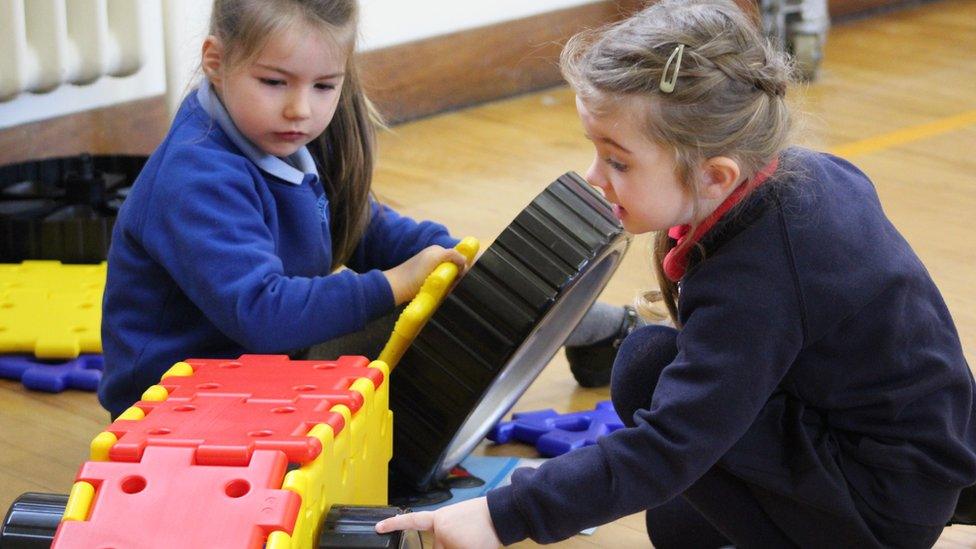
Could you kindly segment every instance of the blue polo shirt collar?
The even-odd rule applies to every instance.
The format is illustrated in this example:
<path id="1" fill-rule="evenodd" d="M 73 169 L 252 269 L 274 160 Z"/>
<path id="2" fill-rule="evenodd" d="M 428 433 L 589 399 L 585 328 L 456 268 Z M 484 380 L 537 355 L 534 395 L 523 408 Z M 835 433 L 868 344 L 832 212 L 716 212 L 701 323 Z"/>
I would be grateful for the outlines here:
<path id="1" fill-rule="evenodd" d="M 308 175 L 318 179 L 318 173 L 311 155 L 304 146 L 288 157 L 287 162 L 281 158 L 265 153 L 258 148 L 239 131 L 219 99 L 213 91 L 209 82 L 204 80 L 197 90 L 197 99 L 205 111 L 209 113 L 232 142 L 260 169 L 268 174 L 295 185 L 301 185 Z"/>

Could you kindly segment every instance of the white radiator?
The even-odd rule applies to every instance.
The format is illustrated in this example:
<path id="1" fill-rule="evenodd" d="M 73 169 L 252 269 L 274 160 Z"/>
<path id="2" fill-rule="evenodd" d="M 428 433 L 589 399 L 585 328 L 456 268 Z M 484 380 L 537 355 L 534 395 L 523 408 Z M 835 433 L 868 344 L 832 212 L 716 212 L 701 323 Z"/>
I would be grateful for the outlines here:
<path id="1" fill-rule="evenodd" d="M 0 128 L 40 117 L 47 117 L 165 93 L 165 69 L 163 65 L 161 0 L 0 0 L 0 108 L 5 116 L 0 116 Z M 19 108 L 3 108 L 15 105 Z"/>

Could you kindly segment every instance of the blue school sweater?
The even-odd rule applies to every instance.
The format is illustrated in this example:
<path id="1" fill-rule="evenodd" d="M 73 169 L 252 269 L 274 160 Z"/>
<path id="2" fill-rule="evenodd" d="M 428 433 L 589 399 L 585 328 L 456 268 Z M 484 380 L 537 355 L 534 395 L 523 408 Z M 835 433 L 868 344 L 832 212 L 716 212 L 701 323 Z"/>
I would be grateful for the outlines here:
<path id="1" fill-rule="evenodd" d="M 942 525 L 951 514 L 960 488 L 976 482 L 976 419 L 973 377 L 963 355 L 958 335 L 941 295 L 911 248 L 886 217 L 869 178 L 845 161 L 826 154 L 791 149 L 781 162 L 789 171 L 759 189 L 701 240 L 707 257 L 694 261 L 680 283 L 678 355 L 662 372 L 649 409 L 634 414 L 635 427 L 619 430 L 590 446 L 514 474 L 511 485 L 489 492 L 488 503 L 495 529 L 505 545 L 529 537 L 541 543 L 564 539 L 583 529 L 664 503 L 680 494 L 715 465 L 745 481 L 824 510 L 869 508 L 888 519 L 920 525 Z"/>
<path id="2" fill-rule="evenodd" d="M 206 82 L 184 100 L 165 139 L 149 159 L 121 208 L 113 233 L 103 305 L 102 338 L 106 366 L 98 394 L 102 405 L 115 415 L 136 401 L 175 362 L 192 357 L 236 357 L 243 353 L 287 353 L 363 329 L 366 323 L 394 310 L 393 292 L 381 271 L 396 266 L 432 243 L 452 248 L 456 243 L 443 226 L 429 222 L 417 223 L 373 201 L 371 220 L 345 271 L 333 273 L 328 200 L 310 154 L 303 148 L 286 160 L 262 153 L 241 135 Z"/>

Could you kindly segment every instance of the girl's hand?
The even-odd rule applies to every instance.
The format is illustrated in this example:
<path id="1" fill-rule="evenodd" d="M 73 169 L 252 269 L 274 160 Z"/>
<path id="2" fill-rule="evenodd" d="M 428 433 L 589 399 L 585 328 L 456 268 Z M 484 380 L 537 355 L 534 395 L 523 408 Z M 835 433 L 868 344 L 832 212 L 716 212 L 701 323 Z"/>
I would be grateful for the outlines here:
<path id="1" fill-rule="evenodd" d="M 492 524 L 486 498 L 483 497 L 440 508 L 434 511 L 409 513 L 383 520 L 376 525 L 376 531 L 381 534 L 396 530 L 413 530 L 432 531 L 435 549 L 469 548 L 474 549 L 495 549 L 501 545 Z"/>
<path id="2" fill-rule="evenodd" d="M 400 305 L 413 299 L 417 294 L 428 275 L 440 264 L 444 262 L 452 262 L 458 266 L 459 272 L 463 274 L 466 268 L 466 259 L 462 254 L 453 249 L 446 249 L 440 246 L 434 245 L 426 248 L 405 262 L 391 269 L 384 272 L 393 292 L 396 305 Z"/>

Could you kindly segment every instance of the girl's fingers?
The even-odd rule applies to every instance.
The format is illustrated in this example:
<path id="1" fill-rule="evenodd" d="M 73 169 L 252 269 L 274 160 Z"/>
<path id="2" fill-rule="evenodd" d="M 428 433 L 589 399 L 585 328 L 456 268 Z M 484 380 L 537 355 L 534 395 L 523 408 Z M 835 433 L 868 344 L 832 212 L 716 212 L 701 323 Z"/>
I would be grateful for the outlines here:
<path id="1" fill-rule="evenodd" d="M 428 511 L 426 512 L 408 513 L 389 518 L 379 522 L 375 528 L 378 533 L 386 533 L 397 530 L 420 530 L 424 531 L 432 529 L 433 525 L 433 513 Z"/>
<path id="2" fill-rule="evenodd" d="M 455 250 L 451 249 L 449 254 L 448 259 L 456 265 L 463 272 L 467 266 L 466 259 L 461 253 Z"/>

